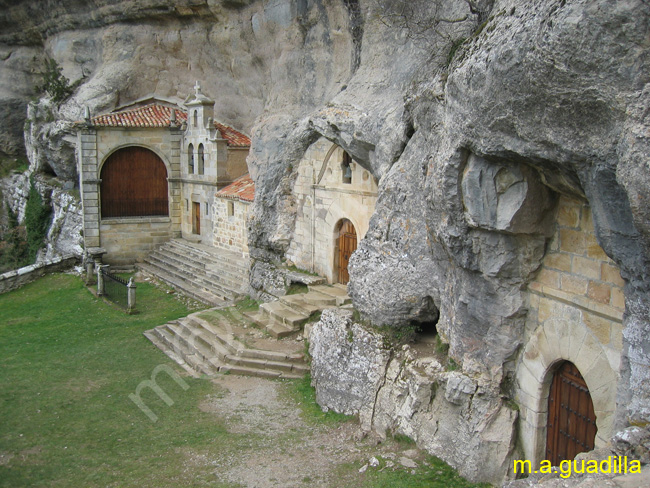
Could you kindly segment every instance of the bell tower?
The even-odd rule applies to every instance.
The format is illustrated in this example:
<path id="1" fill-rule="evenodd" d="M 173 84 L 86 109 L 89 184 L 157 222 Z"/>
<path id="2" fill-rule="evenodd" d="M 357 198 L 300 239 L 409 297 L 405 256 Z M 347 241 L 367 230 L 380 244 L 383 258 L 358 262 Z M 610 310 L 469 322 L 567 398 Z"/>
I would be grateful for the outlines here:
<path id="1" fill-rule="evenodd" d="M 188 110 L 188 128 L 190 131 L 203 130 L 208 128 L 208 121 L 214 119 L 214 107 L 215 101 L 210 99 L 201 92 L 201 87 L 198 80 L 194 86 L 195 92 L 192 98 L 184 103 Z"/>

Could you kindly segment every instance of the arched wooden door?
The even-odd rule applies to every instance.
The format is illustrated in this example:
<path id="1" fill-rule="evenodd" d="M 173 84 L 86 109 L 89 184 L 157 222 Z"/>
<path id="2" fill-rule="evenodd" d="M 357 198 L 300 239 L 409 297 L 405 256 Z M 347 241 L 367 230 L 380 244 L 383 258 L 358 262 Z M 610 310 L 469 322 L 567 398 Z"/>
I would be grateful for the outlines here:
<path id="1" fill-rule="evenodd" d="M 345 284 L 349 282 L 348 265 L 349 259 L 352 254 L 357 248 L 357 235 L 353 223 L 347 219 L 343 219 L 340 224 L 338 242 L 338 282 Z"/>
<path id="2" fill-rule="evenodd" d="M 101 171 L 101 217 L 165 216 L 169 215 L 168 200 L 167 170 L 163 162 L 154 152 L 145 148 L 133 146 L 120 149 L 111 154 L 104 164 Z"/>
<path id="3" fill-rule="evenodd" d="M 554 466 L 558 466 L 562 460 L 573 460 L 578 453 L 594 450 L 595 436 L 597 431 L 595 414 L 592 400 L 587 386 L 581 374 L 573 363 L 565 361 L 558 369 L 554 375 L 549 393 L 547 431 L 546 458 Z"/>

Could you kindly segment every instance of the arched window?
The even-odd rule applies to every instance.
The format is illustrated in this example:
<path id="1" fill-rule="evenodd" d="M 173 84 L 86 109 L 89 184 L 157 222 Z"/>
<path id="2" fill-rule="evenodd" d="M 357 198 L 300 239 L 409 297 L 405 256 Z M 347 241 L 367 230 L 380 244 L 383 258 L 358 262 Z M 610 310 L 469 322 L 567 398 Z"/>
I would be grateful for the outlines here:
<path id="1" fill-rule="evenodd" d="M 167 170 L 163 162 L 156 154 L 149 150 L 141 147 L 128 147 L 119 150 L 109 156 L 102 168 L 100 176 L 101 180 L 100 193 L 102 218 L 117 217 L 150 216 L 169 216 L 168 199 Z"/>
<path id="2" fill-rule="evenodd" d="M 342 182 L 346 184 L 352 184 L 352 170 L 351 166 L 352 160 L 350 156 L 346 151 L 343 155 L 343 160 L 341 164 L 342 176 Z"/>
<path id="3" fill-rule="evenodd" d="M 200 144 L 198 148 L 198 172 L 199 176 L 204 174 L 204 148 L 203 144 Z"/>
<path id="4" fill-rule="evenodd" d="M 193 126 L 196 127 L 198 126 L 198 112 L 196 109 L 193 113 Z"/>
<path id="5" fill-rule="evenodd" d="M 192 144 L 189 144 L 188 149 L 188 173 L 193 175 L 194 171 L 194 148 Z"/>

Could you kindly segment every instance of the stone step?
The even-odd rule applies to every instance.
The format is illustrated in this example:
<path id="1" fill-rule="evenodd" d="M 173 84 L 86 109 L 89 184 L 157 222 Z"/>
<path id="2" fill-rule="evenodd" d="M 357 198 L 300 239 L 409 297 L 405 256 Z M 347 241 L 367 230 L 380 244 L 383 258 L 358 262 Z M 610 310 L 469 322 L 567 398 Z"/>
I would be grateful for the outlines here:
<path id="1" fill-rule="evenodd" d="M 177 354 L 171 349 L 168 349 L 164 343 L 160 338 L 156 329 L 151 329 L 153 330 L 145 331 L 143 334 L 153 345 L 165 353 L 169 357 L 186 370 L 191 376 L 197 377 L 201 376 L 193 369 Z"/>
<path id="2" fill-rule="evenodd" d="M 222 296 L 216 295 L 208 291 L 192 285 L 188 282 L 180 279 L 168 273 L 164 270 L 148 263 L 138 263 L 137 267 L 141 270 L 160 279 L 169 285 L 196 300 L 211 306 L 220 306 L 228 303 Z"/>
<path id="3" fill-rule="evenodd" d="M 191 369 L 200 375 L 214 375 L 218 370 L 202 355 L 191 349 L 187 348 L 187 342 L 180 337 L 174 334 L 173 324 L 166 324 L 151 331 L 160 341 L 164 345 L 166 354 L 171 357 L 166 351 L 172 351 L 176 357 L 180 357 Z"/>
<path id="4" fill-rule="evenodd" d="M 308 293 L 283 296 L 279 300 L 286 305 L 308 315 L 325 308 L 336 306 L 336 298 L 317 291 L 309 291 Z"/>
<path id="5" fill-rule="evenodd" d="M 242 281 L 237 282 L 218 278 L 211 279 L 204 271 L 196 267 L 177 265 L 171 260 L 167 259 L 157 251 L 146 258 L 145 262 L 168 274 L 172 275 L 179 279 L 187 282 L 196 287 L 201 287 L 216 295 L 221 295 L 230 300 L 242 294 L 238 289 L 242 287 Z"/>
<path id="6" fill-rule="evenodd" d="M 211 281 L 199 274 L 193 275 L 180 270 L 176 267 L 158 259 L 153 254 L 146 258 L 145 263 L 151 266 L 155 270 L 153 274 L 161 277 L 164 275 L 172 277 L 177 283 L 181 281 L 186 283 L 189 288 L 206 291 L 213 295 L 220 297 L 223 302 L 233 300 L 243 294 L 217 281 Z"/>
<path id="7" fill-rule="evenodd" d="M 155 345 L 182 366 L 196 376 L 204 375 L 213 376 L 219 373 L 229 372 L 233 374 L 251 375 L 272 378 L 300 378 L 309 371 L 309 366 L 305 363 L 304 354 L 296 352 L 292 353 L 271 351 L 249 348 L 221 326 L 216 326 L 200 317 L 196 313 L 184 318 L 170 322 L 145 332 L 145 336 Z"/>
<path id="8" fill-rule="evenodd" d="M 351 303 L 351 299 L 347 293 L 347 286 L 339 284 L 334 285 L 320 285 L 310 286 L 309 289 L 311 291 L 315 291 L 331 297 L 335 298 L 337 307 L 346 304 Z"/>
<path id="9" fill-rule="evenodd" d="M 173 265 L 182 270 L 194 270 L 194 272 L 203 273 L 214 279 L 222 279 L 227 283 L 235 285 L 241 283 L 241 280 L 247 276 L 247 270 L 234 267 L 226 263 L 216 264 L 212 263 L 208 264 L 188 259 L 167 248 L 161 248 L 151 254 L 158 259 L 163 260 Z"/>
<path id="10" fill-rule="evenodd" d="M 240 262 L 232 262 L 235 258 L 231 256 L 224 256 L 216 254 L 212 255 L 208 255 L 203 253 L 194 253 L 188 248 L 180 247 L 169 243 L 158 250 L 167 253 L 183 261 L 189 261 L 193 262 L 207 270 L 225 271 L 234 275 L 232 276 L 244 276 L 248 274 L 248 260 L 240 257 Z"/>
<path id="11" fill-rule="evenodd" d="M 237 268 L 248 269 L 248 260 L 244 258 L 241 254 L 230 252 L 216 248 L 211 247 L 198 243 L 189 243 L 181 239 L 172 239 L 167 243 L 170 249 L 178 249 L 181 255 L 192 256 L 196 257 L 203 262 L 212 262 L 216 264 L 226 263 Z"/>
<path id="12" fill-rule="evenodd" d="M 207 337 L 210 341 L 218 342 L 228 351 L 228 355 L 271 362 L 304 364 L 304 354 L 289 354 L 278 352 L 249 348 L 224 331 L 217 327 L 204 321 L 199 322 L 196 318 L 188 318 L 187 319 L 192 321 L 192 327 L 204 329 L 200 332 L 201 337 Z"/>
<path id="13" fill-rule="evenodd" d="M 252 321 L 266 328 L 273 338 L 279 339 L 287 337 L 292 335 L 299 331 L 299 329 L 288 326 L 278 321 L 267 313 L 263 311 L 256 312 L 247 312 L 243 314 Z"/>
<path id="14" fill-rule="evenodd" d="M 260 311 L 262 311 L 278 322 L 290 328 L 297 329 L 308 320 L 309 316 L 286 305 L 279 301 L 262 303 L 260 306 Z"/>

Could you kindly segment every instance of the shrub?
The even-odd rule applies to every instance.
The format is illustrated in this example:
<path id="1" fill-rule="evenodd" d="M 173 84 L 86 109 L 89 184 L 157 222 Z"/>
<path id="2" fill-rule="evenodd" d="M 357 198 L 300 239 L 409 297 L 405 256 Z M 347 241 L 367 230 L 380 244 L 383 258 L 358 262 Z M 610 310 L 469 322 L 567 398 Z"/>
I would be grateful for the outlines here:
<path id="1" fill-rule="evenodd" d="M 30 189 L 25 210 L 25 218 L 24 223 L 26 231 L 29 261 L 33 263 L 35 261 L 38 250 L 43 246 L 45 237 L 49 228 L 51 215 L 51 207 L 43 201 L 43 198 L 36 188 L 33 178 L 30 178 Z"/>
<path id="2" fill-rule="evenodd" d="M 28 248 L 26 240 L 25 231 L 24 227 L 19 225 L 17 215 L 8 206 L 8 228 L 5 234 L 1 237 L 0 244 L 0 273 L 19 268 L 28 264 Z"/>

